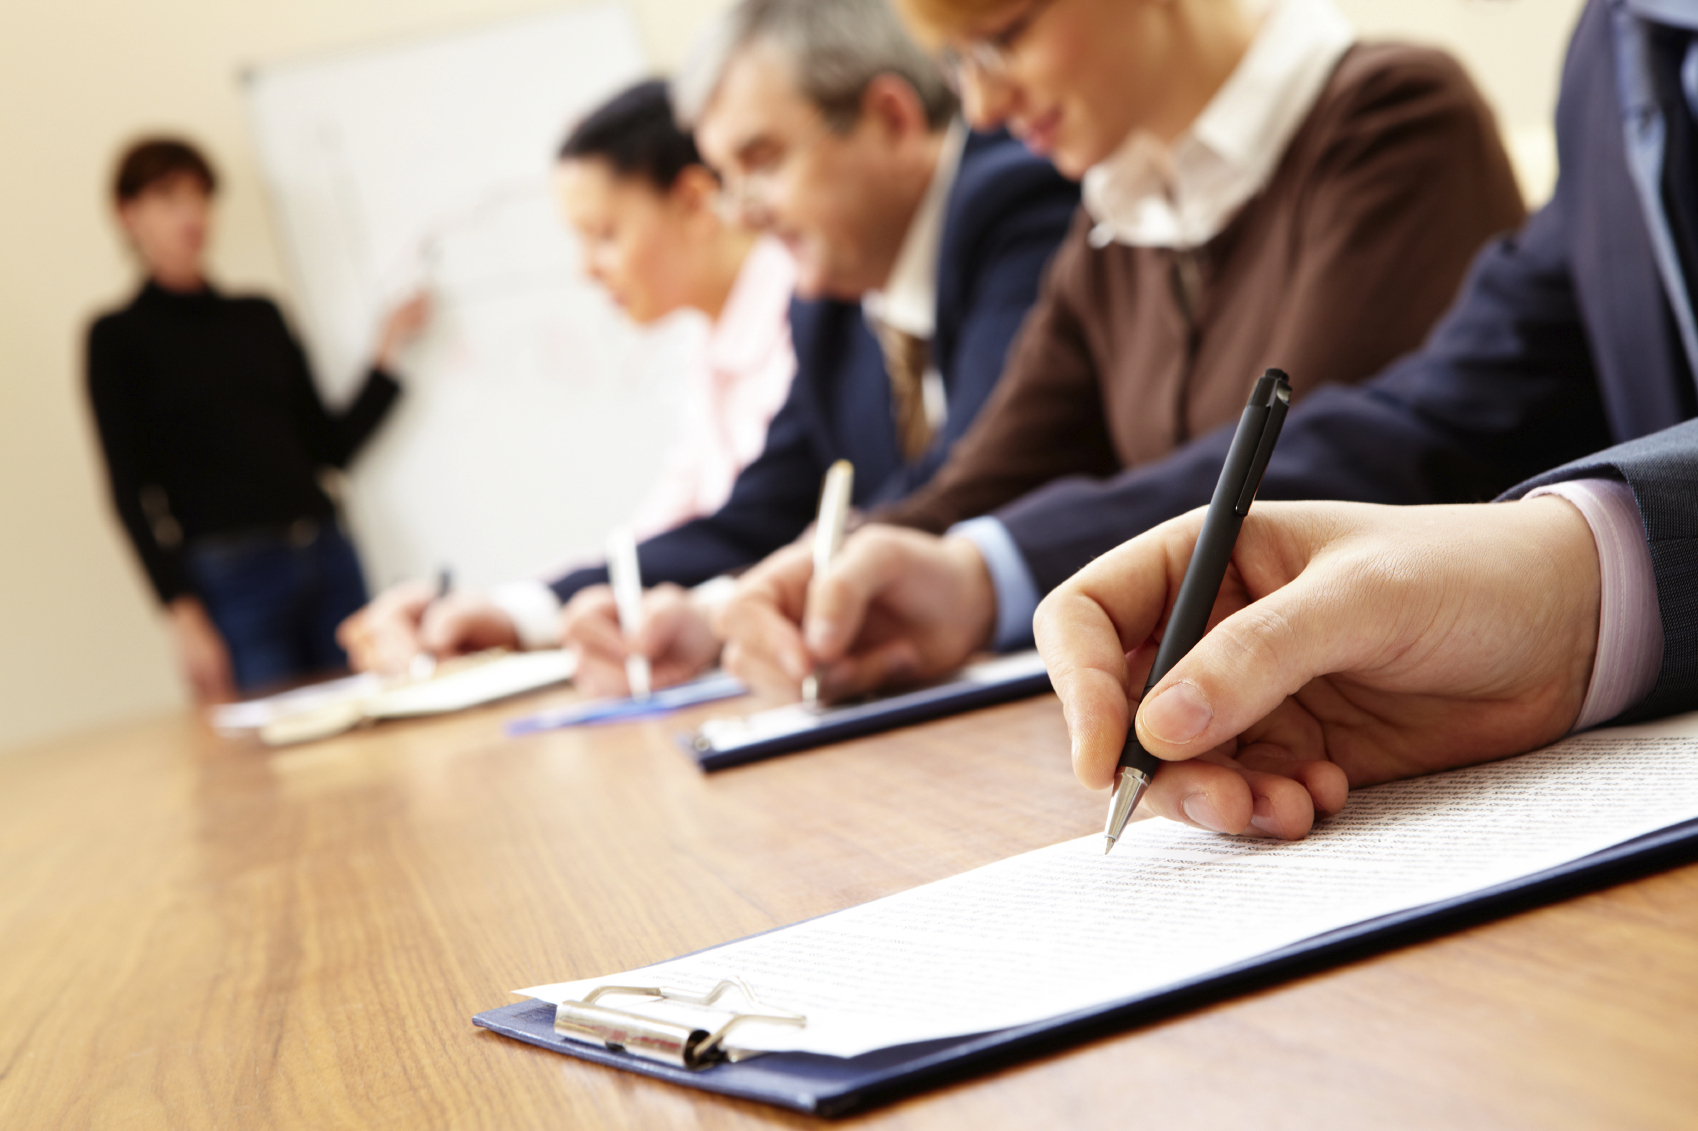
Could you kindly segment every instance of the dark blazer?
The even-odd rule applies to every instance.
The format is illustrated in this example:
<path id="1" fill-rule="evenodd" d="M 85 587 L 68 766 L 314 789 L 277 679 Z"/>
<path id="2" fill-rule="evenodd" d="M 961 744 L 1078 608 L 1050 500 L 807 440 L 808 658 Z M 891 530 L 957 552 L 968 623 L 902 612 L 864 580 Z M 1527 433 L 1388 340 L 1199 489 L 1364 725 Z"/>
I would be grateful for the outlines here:
<path id="1" fill-rule="evenodd" d="M 858 303 L 819 301 L 793 303 L 790 319 L 798 369 L 787 401 L 772 420 L 762 454 L 740 474 L 723 508 L 643 542 L 638 551 L 644 582 L 692 585 L 752 564 L 801 535 L 815 515 L 822 476 L 833 461 L 848 458 L 855 467 L 854 505 L 864 508 L 900 498 L 928 480 L 977 415 L 1001 373 L 1008 348 L 1035 298 L 1043 269 L 1063 235 L 1078 201 L 1077 188 L 1005 134 L 969 136 L 946 208 L 937 279 L 936 327 L 931 351 L 948 395 L 948 420 L 928 452 L 909 465 L 898 444 L 884 358 Z M 603 566 L 573 571 L 550 586 L 564 601 L 584 587 L 607 580 Z"/>
<path id="2" fill-rule="evenodd" d="M 1292 410 L 1262 486 L 1261 498 L 1326 498 L 1405 504 L 1488 500 L 1541 471 L 1698 416 L 1698 397 L 1650 243 L 1646 215 L 1628 170 L 1609 1 L 1592 0 L 1581 16 L 1565 66 L 1556 122 L 1561 174 L 1552 200 L 1516 234 L 1490 244 L 1477 258 L 1459 297 L 1422 348 L 1358 387 L 1321 389 Z M 1226 427 L 1159 462 L 1106 480 L 1055 481 L 998 512 L 1044 592 L 1100 554 L 1150 527 L 1209 501 L 1230 437 Z M 1664 109 L 1670 116 L 1688 111 L 1671 101 Z"/>
<path id="3" fill-rule="evenodd" d="M 1622 716 L 1626 719 L 1651 718 L 1698 708 L 1698 420 L 1689 422 L 1578 460 L 1518 486 L 1510 494 L 1516 498 L 1543 484 L 1583 478 L 1610 478 L 1625 481 L 1634 493 L 1643 520 L 1653 568 L 1664 637 L 1664 652 L 1657 682 L 1648 697 Z"/>

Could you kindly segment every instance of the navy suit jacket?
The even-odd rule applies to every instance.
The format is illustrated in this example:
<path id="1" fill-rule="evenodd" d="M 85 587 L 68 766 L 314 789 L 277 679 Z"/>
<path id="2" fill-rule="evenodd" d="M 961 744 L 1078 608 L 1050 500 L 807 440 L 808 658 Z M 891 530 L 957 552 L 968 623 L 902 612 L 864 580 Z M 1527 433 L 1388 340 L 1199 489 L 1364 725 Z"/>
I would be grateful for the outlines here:
<path id="1" fill-rule="evenodd" d="M 1319 389 L 1291 412 L 1260 491 L 1260 498 L 1353 500 L 1400 504 L 1484 501 L 1549 468 L 1698 416 L 1698 396 L 1653 252 L 1647 220 L 1628 168 L 1609 2 L 1593 0 L 1583 12 L 1568 53 L 1557 114 L 1560 178 L 1552 200 L 1517 233 L 1488 245 L 1474 263 L 1458 299 L 1422 347 L 1361 386 Z M 1043 593 L 1108 549 L 1210 499 L 1232 433 L 1227 427 L 1160 461 L 1106 480 L 1057 480 L 998 512 Z"/>
<path id="2" fill-rule="evenodd" d="M 863 508 L 897 500 L 927 481 L 977 415 L 1000 376 L 1008 348 L 1036 296 L 1043 269 L 1068 227 L 1078 201 L 1078 189 L 1005 134 L 971 134 L 946 206 L 937 277 L 936 324 L 931 353 L 947 392 L 948 418 L 929 451 L 911 465 L 905 461 L 898 443 L 884 358 L 859 304 L 831 301 L 794 302 L 790 317 L 798 370 L 787 400 L 771 422 L 763 453 L 738 476 L 729 499 L 720 510 L 647 540 L 637 548 L 644 582 L 692 585 L 750 565 L 798 537 L 815 517 L 822 476 L 833 461 L 846 458 L 855 465 L 854 504 Z M 551 584 L 562 600 L 607 578 L 604 567 L 577 570 Z"/>

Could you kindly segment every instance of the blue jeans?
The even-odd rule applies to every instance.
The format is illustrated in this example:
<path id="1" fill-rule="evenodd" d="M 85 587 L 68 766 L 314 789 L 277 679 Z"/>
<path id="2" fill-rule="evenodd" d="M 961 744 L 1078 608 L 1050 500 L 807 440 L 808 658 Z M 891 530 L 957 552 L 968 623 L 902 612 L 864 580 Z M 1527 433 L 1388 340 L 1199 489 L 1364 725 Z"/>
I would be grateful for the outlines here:
<path id="1" fill-rule="evenodd" d="M 338 624 L 365 604 L 367 595 L 355 549 L 333 522 L 302 521 L 287 531 L 216 537 L 194 543 L 187 549 L 187 564 L 200 596 L 229 650 L 237 686 L 245 691 L 346 667 L 346 656 L 333 637 Z"/>

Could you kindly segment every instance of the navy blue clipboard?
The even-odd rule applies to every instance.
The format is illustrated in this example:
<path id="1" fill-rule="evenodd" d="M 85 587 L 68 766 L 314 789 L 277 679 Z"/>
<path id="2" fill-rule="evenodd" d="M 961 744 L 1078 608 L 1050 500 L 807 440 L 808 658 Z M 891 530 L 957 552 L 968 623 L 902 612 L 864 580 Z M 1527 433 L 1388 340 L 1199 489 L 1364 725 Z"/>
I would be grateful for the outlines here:
<path id="1" fill-rule="evenodd" d="M 743 716 L 710 720 L 692 734 L 680 736 L 680 741 L 704 771 L 714 771 L 1039 694 L 1050 689 L 1049 676 L 1037 651 L 1017 653 L 970 665 L 946 682 L 900 694 L 816 711 L 797 705 Z"/>
<path id="2" fill-rule="evenodd" d="M 1155 993 L 1123 999 L 1011 1029 L 883 1049 L 848 1059 L 801 1053 L 777 1053 L 690 1071 L 557 1036 L 553 1030 L 554 1005 L 530 999 L 474 1016 L 473 1024 L 545 1049 L 710 1092 L 762 1102 L 813 1115 L 837 1116 L 1128 1028 L 1148 1024 L 1208 1004 L 1337 965 L 1698 860 L 1698 821 L 1689 821 L 1520 880 L 1333 931 Z"/>

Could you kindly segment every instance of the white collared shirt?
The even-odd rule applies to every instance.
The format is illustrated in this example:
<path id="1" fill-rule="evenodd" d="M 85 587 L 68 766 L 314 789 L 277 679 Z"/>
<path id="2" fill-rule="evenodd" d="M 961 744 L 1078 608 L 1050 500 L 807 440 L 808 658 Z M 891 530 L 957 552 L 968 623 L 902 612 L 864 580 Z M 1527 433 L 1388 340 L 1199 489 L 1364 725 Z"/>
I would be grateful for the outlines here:
<path id="1" fill-rule="evenodd" d="M 1274 0 L 1243 59 L 1190 127 L 1168 147 L 1144 131 L 1135 132 L 1112 155 L 1086 172 L 1082 185 L 1084 206 L 1097 224 L 1090 238 L 1098 248 L 1113 241 L 1134 246 L 1186 248 L 1199 246 L 1218 234 L 1271 177 L 1293 135 L 1307 118 L 1341 58 L 1355 40 L 1354 30 L 1331 0 Z"/>
<path id="2" fill-rule="evenodd" d="M 931 340 L 936 328 L 937 278 L 948 201 L 958 173 L 967 137 L 966 126 L 957 118 L 946 128 L 933 176 L 909 226 L 885 287 L 865 293 L 862 308 L 868 319 L 917 338 Z M 947 396 L 940 372 L 931 364 L 922 377 L 923 404 L 928 424 L 935 430 L 942 426 L 947 416 Z"/>
<path id="3" fill-rule="evenodd" d="M 884 288 L 865 293 L 862 308 L 871 319 L 915 337 L 929 340 L 935 332 L 938 267 L 948 200 L 957 176 L 967 136 L 965 125 L 957 118 L 946 129 L 933 176 L 908 228 Z"/>

